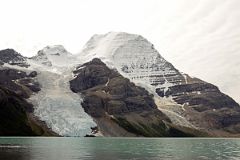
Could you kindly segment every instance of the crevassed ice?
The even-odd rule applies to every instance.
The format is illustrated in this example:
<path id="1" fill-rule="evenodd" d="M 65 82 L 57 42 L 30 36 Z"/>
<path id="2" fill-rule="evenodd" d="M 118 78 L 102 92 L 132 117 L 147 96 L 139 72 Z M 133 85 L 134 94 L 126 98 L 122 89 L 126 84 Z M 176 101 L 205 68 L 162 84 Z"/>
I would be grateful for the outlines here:
<path id="1" fill-rule="evenodd" d="M 69 87 L 69 81 L 71 77 L 71 70 L 67 70 L 61 74 L 55 72 L 45 71 L 39 71 L 38 80 L 42 86 L 41 91 L 35 95 L 30 98 L 35 104 L 34 114 L 47 124 L 52 130 L 59 134 L 63 136 L 84 136 L 91 133 L 91 127 L 97 126 L 96 125 L 92 118 L 88 114 L 84 112 L 84 110 L 81 105 L 81 97 L 77 94 L 72 92 Z"/>

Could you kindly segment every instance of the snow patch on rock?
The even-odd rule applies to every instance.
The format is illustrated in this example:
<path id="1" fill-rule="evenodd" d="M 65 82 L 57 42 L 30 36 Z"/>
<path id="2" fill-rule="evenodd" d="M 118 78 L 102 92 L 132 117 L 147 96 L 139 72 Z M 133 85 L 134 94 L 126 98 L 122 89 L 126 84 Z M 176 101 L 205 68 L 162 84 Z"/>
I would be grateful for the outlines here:
<path id="1" fill-rule="evenodd" d="M 36 63 L 50 67 L 66 67 L 74 65 L 79 63 L 79 61 L 70 53 L 61 45 L 55 45 L 51 46 L 48 46 L 39 51 L 38 51 L 37 55 L 31 58 Z"/>

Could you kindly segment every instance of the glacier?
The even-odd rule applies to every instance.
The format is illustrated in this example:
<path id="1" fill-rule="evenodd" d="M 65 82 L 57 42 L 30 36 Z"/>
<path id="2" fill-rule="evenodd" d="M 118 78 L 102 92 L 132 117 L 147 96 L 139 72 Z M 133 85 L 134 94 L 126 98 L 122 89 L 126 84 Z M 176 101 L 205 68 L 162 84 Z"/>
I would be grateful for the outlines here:
<path id="1" fill-rule="evenodd" d="M 41 91 L 34 95 L 30 97 L 29 101 L 34 104 L 34 115 L 38 117 L 42 121 L 46 122 L 47 126 L 51 128 L 55 132 L 62 136 L 84 136 L 91 133 L 91 127 L 95 127 L 96 125 L 92 118 L 85 112 L 81 105 L 82 98 L 81 95 L 72 92 L 69 87 L 69 82 L 72 78 L 72 70 L 74 69 L 74 65 L 78 63 L 71 55 L 68 55 L 67 51 L 60 46 L 49 46 L 39 52 L 41 57 L 35 57 L 27 61 L 31 65 L 31 69 L 38 72 L 38 81 L 41 86 Z M 50 63 L 43 63 L 47 61 L 51 62 L 51 65 L 49 66 Z"/>

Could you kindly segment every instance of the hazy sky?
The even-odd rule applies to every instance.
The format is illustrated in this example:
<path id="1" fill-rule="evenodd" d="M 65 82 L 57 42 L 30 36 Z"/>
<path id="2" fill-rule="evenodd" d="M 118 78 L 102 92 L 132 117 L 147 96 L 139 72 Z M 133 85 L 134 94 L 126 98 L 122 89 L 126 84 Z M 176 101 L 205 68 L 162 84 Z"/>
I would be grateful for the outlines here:
<path id="1" fill-rule="evenodd" d="M 111 31 L 122 31 L 132 33 L 141 34 L 154 44 L 162 56 L 172 63 L 180 70 L 207 81 L 218 85 L 222 91 L 230 95 L 240 102 L 240 0 L 20 0 L 0 0 L 0 18 L 1 22 L 0 27 L 0 49 L 13 48 L 19 52 L 26 56 L 31 56 L 47 45 L 60 44 L 64 45 L 66 49 L 73 53 L 79 52 L 88 39 L 94 34 L 102 34 Z"/>

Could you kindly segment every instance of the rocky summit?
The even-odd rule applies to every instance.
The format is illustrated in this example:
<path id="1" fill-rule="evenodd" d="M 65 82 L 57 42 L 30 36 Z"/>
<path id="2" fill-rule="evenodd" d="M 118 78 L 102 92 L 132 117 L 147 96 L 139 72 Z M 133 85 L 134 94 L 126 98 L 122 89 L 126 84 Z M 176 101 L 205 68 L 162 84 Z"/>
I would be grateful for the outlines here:
<path id="1" fill-rule="evenodd" d="M 134 136 L 157 137 L 196 137 L 209 136 L 240 137 L 240 105 L 230 97 L 219 90 L 217 86 L 182 73 L 169 62 L 163 58 L 151 43 L 142 36 L 120 32 L 110 32 L 103 35 L 94 35 L 86 44 L 81 52 L 77 54 L 71 54 L 61 45 L 48 46 L 39 51 L 35 57 L 24 57 L 12 49 L 0 50 L 0 112 L 1 116 L 0 135 L 24 135 L 83 136 Z M 12 125 L 5 126 L 5 122 Z M 10 119 L 7 115 L 14 117 Z"/>
<path id="2" fill-rule="evenodd" d="M 16 65 L 22 67 L 28 67 L 29 65 L 28 66 L 26 59 L 27 61 L 27 58 L 22 56 L 21 54 L 12 49 L 4 49 L 6 50 L 1 50 L 0 53 L 0 65 L 4 65 L 4 63 L 12 65 Z"/>

